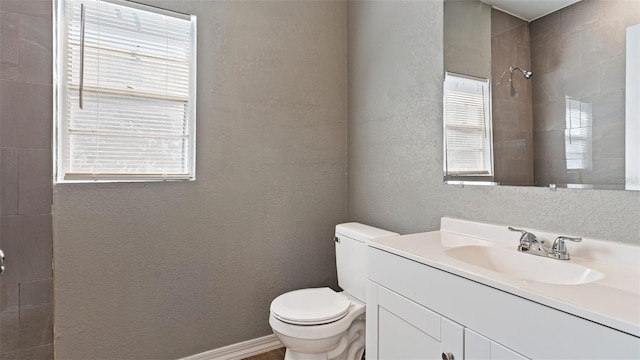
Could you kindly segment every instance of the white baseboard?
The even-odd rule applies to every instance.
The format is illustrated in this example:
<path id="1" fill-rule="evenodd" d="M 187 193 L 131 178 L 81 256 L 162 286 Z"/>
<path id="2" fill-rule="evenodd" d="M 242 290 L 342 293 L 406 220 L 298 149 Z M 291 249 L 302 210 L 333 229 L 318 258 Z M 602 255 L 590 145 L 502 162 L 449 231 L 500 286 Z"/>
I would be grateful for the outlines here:
<path id="1" fill-rule="evenodd" d="M 264 353 L 283 347 L 274 334 L 234 344 L 220 348 L 193 355 L 180 359 L 181 360 L 241 360 L 246 358 Z"/>

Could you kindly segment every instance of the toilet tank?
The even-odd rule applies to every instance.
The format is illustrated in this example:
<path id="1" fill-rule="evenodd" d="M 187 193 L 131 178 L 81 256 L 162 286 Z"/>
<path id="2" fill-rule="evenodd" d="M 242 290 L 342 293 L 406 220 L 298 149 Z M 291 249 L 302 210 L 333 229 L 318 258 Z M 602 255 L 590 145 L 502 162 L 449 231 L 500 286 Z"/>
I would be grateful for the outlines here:
<path id="1" fill-rule="evenodd" d="M 337 225 L 335 235 L 336 261 L 338 284 L 346 293 L 363 302 L 366 302 L 367 262 L 367 245 L 369 240 L 380 237 L 394 236 L 399 234 L 385 230 L 358 223 L 352 222 Z"/>

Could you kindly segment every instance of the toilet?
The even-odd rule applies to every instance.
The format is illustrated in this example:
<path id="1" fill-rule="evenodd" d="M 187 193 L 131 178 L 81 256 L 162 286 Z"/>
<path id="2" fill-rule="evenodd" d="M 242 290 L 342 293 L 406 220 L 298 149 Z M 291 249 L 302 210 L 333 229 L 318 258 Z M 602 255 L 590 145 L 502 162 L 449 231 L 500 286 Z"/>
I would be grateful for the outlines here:
<path id="1" fill-rule="evenodd" d="M 337 225 L 334 239 L 335 243 L 338 284 L 344 291 L 337 292 L 327 287 L 296 290 L 279 295 L 271 302 L 269 321 L 275 335 L 286 348 L 285 360 L 361 360 L 365 349 L 365 315 L 367 268 L 367 245 L 369 240 L 380 237 L 393 236 L 399 234 L 362 224 L 353 222 Z"/>

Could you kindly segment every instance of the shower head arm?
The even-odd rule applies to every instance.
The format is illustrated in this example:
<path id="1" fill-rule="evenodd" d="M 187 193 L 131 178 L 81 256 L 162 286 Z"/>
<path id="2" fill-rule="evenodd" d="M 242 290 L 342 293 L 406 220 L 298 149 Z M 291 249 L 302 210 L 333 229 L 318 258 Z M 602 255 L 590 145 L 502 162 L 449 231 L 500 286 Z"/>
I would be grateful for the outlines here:
<path id="1" fill-rule="evenodd" d="M 512 67 L 514 66 L 510 67 L 510 71 L 513 75 L 513 72 L 517 70 L 521 72 L 525 78 L 529 79 L 534 74 L 530 71 L 528 71 L 523 69 L 519 67 Z"/>

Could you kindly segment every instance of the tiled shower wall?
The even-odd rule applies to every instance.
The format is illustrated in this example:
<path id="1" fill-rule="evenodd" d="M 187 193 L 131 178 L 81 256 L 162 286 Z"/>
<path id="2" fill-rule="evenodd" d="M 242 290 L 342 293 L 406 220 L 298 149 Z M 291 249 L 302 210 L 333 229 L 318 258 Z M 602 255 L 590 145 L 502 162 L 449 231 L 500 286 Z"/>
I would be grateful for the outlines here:
<path id="1" fill-rule="evenodd" d="M 534 175 L 534 148 L 532 116 L 532 81 L 527 79 L 519 72 L 510 73 L 510 67 L 519 67 L 527 70 L 531 70 L 531 58 L 529 26 L 527 22 L 498 10 L 491 9 L 491 51 L 492 97 L 493 105 L 492 109 L 495 179 L 499 183 L 511 185 L 533 185 Z"/>
<path id="2" fill-rule="evenodd" d="M 585 0 L 530 23 L 533 74 L 533 107 L 535 150 L 535 164 L 536 184 L 543 185 L 554 183 L 576 183 L 597 184 L 598 188 L 616 189 L 624 188 L 625 96 L 625 28 L 640 22 L 640 1 L 618 0 L 597 1 Z M 591 148 L 588 161 L 592 161 L 592 168 L 577 170 L 567 170 L 565 156 L 566 96 L 591 105 L 593 120 Z"/>
<path id="3" fill-rule="evenodd" d="M 0 246 L 6 254 L 6 271 L 0 278 L 0 359 L 52 359 L 52 232 L 51 217 L 52 177 L 51 145 L 52 103 L 52 5 L 50 0 L 0 0 Z"/>

